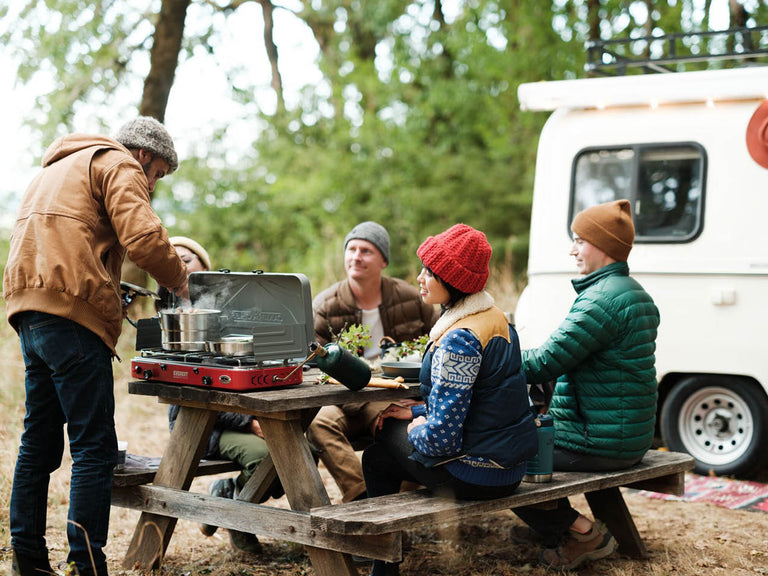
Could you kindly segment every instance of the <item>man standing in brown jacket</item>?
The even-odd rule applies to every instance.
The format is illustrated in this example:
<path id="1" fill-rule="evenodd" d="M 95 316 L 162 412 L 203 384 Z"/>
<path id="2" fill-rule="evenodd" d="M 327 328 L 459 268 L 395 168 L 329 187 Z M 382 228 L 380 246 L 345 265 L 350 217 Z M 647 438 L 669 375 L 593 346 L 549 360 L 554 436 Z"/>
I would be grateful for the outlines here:
<path id="1" fill-rule="evenodd" d="M 150 202 L 150 194 L 158 180 L 178 167 L 173 141 L 161 123 L 150 117 L 140 117 L 123 126 L 114 139 L 96 135 L 73 134 L 56 139 L 43 156 L 42 169 L 25 192 L 11 238 L 10 251 L 4 274 L 3 292 L 9 322 L 19 334 L 25 366 L 26 413 L 11 495 L 10 522 L 14 575 L 31 576 L 52 572 L 45 540 L 47 497 L 50 474 L 61 465 L 66 424 L 73 463 L 67 531 L 70 550 L 67 560 L 84 576 L 107 576 L 106 558 L 102 550 L 107 541 L 113 468 L 117 459 L 112 368 L 111 363 L 124 316 L 119 292 L 121 267 L 126 254 L 164 286 L 186 296 L 187 274 Z"/>
<path id="2" fill-rule="evenodd" d="M 388 337 L 398 343 L 417 338 L 429 332 L 440 314 L 438 308 L 423 303 L 418 288 L 400 279 L 383 276 L 383 271 L 389 263 L 390 251 L 390 239 L 387 230 L 377 222 L 367 221 L 357 225 L 346 236 L 344 244 L 344 260 L 347 278 L 318 293 L 313 302 L 314 327 L 317 342 L 324 344 L 353 324 L 368 326 L 372 345 L 363 351 L 366 359 L 374 359 L 382 353 L 378 343 L 384 337 Z M 360 459 L 355 453 L 353 443 L 364 437 L 372 437 L 379 414 L 392 402 L 357 403 L 322 407 L 308 429 L 306 435 L 342 492 L 343 500 L 347 502 L 365 495 L 365 486 Z"/>

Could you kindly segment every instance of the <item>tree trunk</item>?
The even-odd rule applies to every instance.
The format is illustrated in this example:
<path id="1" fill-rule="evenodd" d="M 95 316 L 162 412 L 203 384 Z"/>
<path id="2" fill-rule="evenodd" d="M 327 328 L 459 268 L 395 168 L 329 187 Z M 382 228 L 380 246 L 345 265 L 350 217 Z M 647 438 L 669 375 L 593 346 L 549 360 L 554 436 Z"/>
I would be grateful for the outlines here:
<path id="1" fill-rule="evenodd" d="M 278 113 L 284 111 L 285 107 L 284 99 L 282 89 L 282 80 L 278 65 L 278 50 L 273 37 L 274 22 L 273 18 L 274 6 L 270 0 L 259 0 L 262 7 L 264 22 L 264 41 L 271 68 L 271 85 L 277 97 L 277 107 Z"/>
<path id="2" fill-rule="evenodd" d="M 183 36 L 186 12 L 191 0 L 163 0 L 154 35 L 150 56 L 150 70 L 144 84 L 144 90 L 139 108 L 140 115 L 153 117 L 163 123 L 170 91 L 173 84 Z M 127 258 L 122 266 L 122 278 L 126 281 L 141 286 L 148 286 L 148 275 Z"/>
<path id="3" fill-rule="evenodd" d="M 600 40 L 600 24 L 601 20 L 599 12 L 600 8 L 600 0 L 587 0 L 587 14 L 589 34 L 589 40 Z"/>
<path id="4" fill-rule="evenodd" d="M 730 16 L 730 28 L 734 28 L 745 27 L 747 22 L 747 14 L 743 4 L 736 0 L 729 0 Z"/>
<path id="5" fill-rule="evenodd" d="M 186 12 L 191 0 L 163 0 L 154 35 L 150 59 L 150 71 L 145 81 L 141 104 L 139 110 L 140 114 L 154 117 L 163 123 L 170 91 L 173 83 L 183 36 Z"/>
<path id="6" fill-rule="evenodd" d="M 322 13 L 307 7 L 299 15 L 310 28 L 322 54 L 321 69 L 331 85 L 332 91 L 330 100 L 335 112 L 335 116 L 340 119 L 343 115 L 343 98 L 339 84 L 333 80 L 338 77 L 339 66 L 342 59 L 335 51 L 333 46 L 334 28 L 334 20 L 331 14 Z"/>

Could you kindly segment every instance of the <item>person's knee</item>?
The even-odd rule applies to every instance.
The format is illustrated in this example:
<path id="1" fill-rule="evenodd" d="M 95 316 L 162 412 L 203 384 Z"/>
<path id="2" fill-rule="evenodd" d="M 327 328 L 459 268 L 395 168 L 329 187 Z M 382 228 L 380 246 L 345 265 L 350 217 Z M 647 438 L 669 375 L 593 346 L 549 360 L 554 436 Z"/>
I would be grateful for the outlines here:
<path id="1" fill-rule="evenodd" d="M 325 416 L 318 414 L 307 429 L 306 434 L 308 440 L 315 446 L 320 447 L 324 445 L 329 438 L 345 436 L 344 428 L 341 424 L 339 419 Z"/>

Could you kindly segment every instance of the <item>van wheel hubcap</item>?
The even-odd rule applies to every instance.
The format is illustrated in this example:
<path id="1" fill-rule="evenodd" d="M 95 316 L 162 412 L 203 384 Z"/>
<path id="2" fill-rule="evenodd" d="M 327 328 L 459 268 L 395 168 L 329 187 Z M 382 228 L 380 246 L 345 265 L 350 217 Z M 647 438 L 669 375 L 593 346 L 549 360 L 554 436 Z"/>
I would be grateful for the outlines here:
<path id="1" fill-rule="evenodd" d="M 749 407 L 743 398 L 729 389 L 718 387 L 706 387 L 693 394 L 683 403 L 678 422 L 681 439 L 689 453 L 699 461 L 712 465 L 722 465 L 732 462 L 746 452 L 752 442 L 754 431 L 754 419 Z"/>

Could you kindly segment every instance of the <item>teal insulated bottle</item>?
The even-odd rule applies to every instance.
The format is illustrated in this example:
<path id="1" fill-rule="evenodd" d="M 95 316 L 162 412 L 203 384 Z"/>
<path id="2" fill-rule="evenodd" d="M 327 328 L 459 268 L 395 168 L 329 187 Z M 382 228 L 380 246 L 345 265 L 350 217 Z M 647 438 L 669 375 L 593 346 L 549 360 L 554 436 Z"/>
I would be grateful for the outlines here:
<path id="1" fill-rule="evenodd" d="M 332 342 L 323 346 L 314 343 L 311 347 L 316 354 L 316 359 L 318 368 L 351 390 L 355 391 L 363 388 L 369 383 L 371 376 L 370 366 L 362 359 L 355 356 L 337 344 Z"/>
<path id="2" fill-rule="evenodd" d="M 538 483 L 551 481 L 553 469 L 554 429 L 553 417 L 545 413 L 537 416 L 536 421 L 537 429 L 538 449 L 538 453 L 527 461 L 526 472 L 523 480 L 527 482 L 533 482 Z"/>

